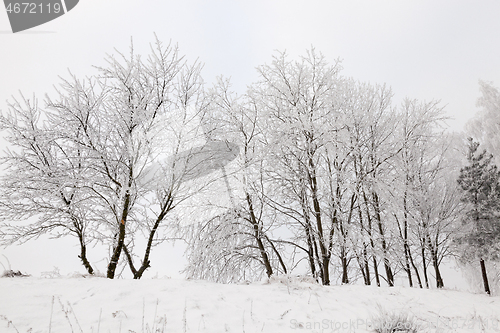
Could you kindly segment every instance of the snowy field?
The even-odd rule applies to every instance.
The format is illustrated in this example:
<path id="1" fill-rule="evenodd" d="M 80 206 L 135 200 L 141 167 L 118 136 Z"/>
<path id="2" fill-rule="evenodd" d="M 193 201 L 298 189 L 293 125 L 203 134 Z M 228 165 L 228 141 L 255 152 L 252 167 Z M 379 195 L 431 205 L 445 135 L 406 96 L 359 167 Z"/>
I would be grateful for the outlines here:
<path id="1" fill-rule="evenodd" d="M 353 285 L 335 286 L 323 286 L 295 279 L 283 278 L 251 284 L 227 285 L 177 279 L 111 280 L 103 278 L 49 278 L 0 278 L 0 333 L 21 332 L 103 332 L 137 332 L 301 332 L 386 332 L 382 329 L 394 318 L 399 318 L 401 332 L 407 332 L 403 326 L 418 328 L 418 332 L 500 332 L 500 298 L 449 290 L 423 290 L 415 288 L 395 287 L 391 288 Z"/>

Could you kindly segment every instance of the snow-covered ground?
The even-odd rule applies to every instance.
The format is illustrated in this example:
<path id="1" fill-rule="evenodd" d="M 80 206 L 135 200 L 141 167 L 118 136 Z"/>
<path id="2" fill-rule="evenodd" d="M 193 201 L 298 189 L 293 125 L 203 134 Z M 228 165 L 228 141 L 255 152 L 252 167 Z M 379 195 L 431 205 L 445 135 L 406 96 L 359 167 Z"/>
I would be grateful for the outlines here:
<path id="1" fill-rule="evenodd" d="M 500 298 L 451 290 L 425 290 L 404 287 L 382 288 L 355 285 L 333 286 L 324 286 L 285 277 L 259 283 L 236 285 L 226 285 L 178 279 L 110 280 L 103 278 L 49 278 L 0 278 L 0 333 L 19 332 L 103 332 L 137 332 L 305 332 L 373 332 L 382 325 L 378 319 L 401 315 L 420 327 L 420 332 L 500 332 Z"/>

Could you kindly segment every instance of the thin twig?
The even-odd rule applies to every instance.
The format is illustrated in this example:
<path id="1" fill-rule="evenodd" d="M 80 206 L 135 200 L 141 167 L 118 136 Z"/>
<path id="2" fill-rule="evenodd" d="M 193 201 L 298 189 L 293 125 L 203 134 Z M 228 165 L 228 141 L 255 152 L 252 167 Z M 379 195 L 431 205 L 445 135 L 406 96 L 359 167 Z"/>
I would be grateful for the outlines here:
<path id="1" fill-rule="evenodd" d="M 51 333 L 51 327 L 52 317 L 53 311 L 54 301 L 54 297 L 53 295 L 51 305 L 51 309 L 49 321 L 49 331 L 47 332 Z"/>

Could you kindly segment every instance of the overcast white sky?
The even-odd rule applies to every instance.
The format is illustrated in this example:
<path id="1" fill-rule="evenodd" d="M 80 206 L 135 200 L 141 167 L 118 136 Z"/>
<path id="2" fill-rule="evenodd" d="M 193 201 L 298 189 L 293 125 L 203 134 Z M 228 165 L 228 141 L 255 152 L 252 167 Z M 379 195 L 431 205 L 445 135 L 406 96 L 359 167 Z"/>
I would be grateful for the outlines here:
<path id="1" fill-rule="evenodd" d="M 204 79 L 211 84 L 217 75 L 231 76 L 235 91 L 243 93 L 246 85 L 257 79 L 255 67 L 270 61 L 274 50 L 286 50 L 293 57 L 304 54 L 312 45 L 331 62 L 338 58 L 343 59 L 344 75 L 375 83 L 386 83 L 393 88 L 396 102 L 405 97 L 427 100 L 440 99 L 449 115 L 457 120 L 449 123 L 458 130 L 476 110 L 475 103 L 479 96 L 478 79 L 491 81 L 500 86 L 500 0 L 343 0 L 254 0 L 250 1 L 234 0 L 81 0 L 75 8 L 60 18 L 21 33 L 12 34 L 5 9 L 0 8 L 0 110 L 6 110 L 6 100 L 20 91 L 28 97 L 35 93 L 41 98 L 46 93 L 53 94 L 53 85 L 60 83 L 58 76 L 68 77 L 68 69 L 80 76 L 94 74 L 93 65 L 102 65 L 105 53 L 113 53 L 114 48 L 127 53 L 132 36 L 137 53 L 146 53 L 156 33 L 161 41 L 178 43 L 182 54 L 193 60 L 197 58 L 205 64 Z"/>

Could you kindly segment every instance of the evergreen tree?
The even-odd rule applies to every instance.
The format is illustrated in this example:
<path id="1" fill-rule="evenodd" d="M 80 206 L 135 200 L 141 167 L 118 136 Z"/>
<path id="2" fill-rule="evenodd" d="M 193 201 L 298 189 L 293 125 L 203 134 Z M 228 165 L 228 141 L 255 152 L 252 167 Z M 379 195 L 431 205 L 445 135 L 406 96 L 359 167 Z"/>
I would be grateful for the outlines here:
<path id="1" fill-rule="evenodd" d="M 467 227 L 467 233 L 458 239 L 458 243 L 466 246 L 463 259 L 479 258 L 485 291 L 490 295 L 490 291 L 485 264 L 485 259 L 498 259 L 499 252 L 500 230 L 500 185 L 499 181 L 500 175 L 496 165 L 492 164 L 493 156 L 485 151 L 477 155 L 479 144 L 471 138 L 469 138 L 468 151 L 468 165 L 461 169 L 458 182 L 464 193 L 463 201 L 469 204 L 470 208 L 466 211 L 466 216 L 464 222 Z"/>

